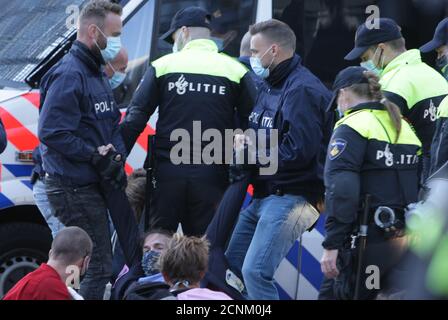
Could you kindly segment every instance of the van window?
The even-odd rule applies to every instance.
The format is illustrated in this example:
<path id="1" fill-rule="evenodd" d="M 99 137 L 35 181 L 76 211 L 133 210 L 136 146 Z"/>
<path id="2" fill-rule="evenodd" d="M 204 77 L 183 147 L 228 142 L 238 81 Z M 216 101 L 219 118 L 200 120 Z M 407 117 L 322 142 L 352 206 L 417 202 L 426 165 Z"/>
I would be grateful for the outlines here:
<path id="1" fill-rule="evenodd" d="M 212 16 L 212 36 L 221 39 L 223 44 L 222 51 L 232 56 L 239 56 L 240 43 L 243 36 L 248 30 L 250 25 L 255 22 L 257 4 L 257 0 L 160 0 L 159 5 L 157 17 L 158 17 L 156 28 L 153 50 L 152 51 L 151 60 L 154 60 L 168 53 L 172 52 L 172 46 L 164 41 L 160 40 L 159 37 L 169 30 L 172 18 L 178 10 L 191 6 L 198 6 L 207 10 Z"/>
<path id="2" fill-rule="evenodd" d="M 82 7 L 88 0 L 59 0 L 55 1 L 43 0 L 26 0 L 16 1 L 0 0 L 1 9 L 0 18 L 0 87 L 5 86 L 17 86 L 24 85 L 24 79 L 33 68 L 46 57 L 48 53 L 68 35 L 72 30 L 68 29 L 66 24 L 69 14 L 65 11 L 71 6 L 75 6 Z"/>
<path id="3" fill-rule="evenodd" d="M 121 38 L 123 47 L 127 49 L 129 58 L 129 61 L 127 71 L 127 76 L 123 86 L 120 86 L 114 93 L 118 104 L 123 107 L 129 104 L 130 100 L 146 70 L 149 64 L 149 56 L 152 38 L 153 28 L 155 1 L 151 0 L 147 0 L 143 5 L 124 25 Z"/>
<path id="4" fill-rule="evenodd" d="M 370 4 L 378 6 L 381 17 L 388 17 L 394 19 L 401 26 L 408 48 L 417 48 L 432 38 L 435 27 L 439 21 L 443 19 L 445 10 L 448 9 L 448 5 L 442 1 L 434 1 L 431 6 L 423 0 L 408 1 L 404 0 L 272 0 L 273 17 L 287 23 L 297 35 L 297 53 L 301 55 L 305 65 L 309 68 L 325 83 L 330 86 L 338 72 L 347 66 L 359 63 L 359 61 L 349 62 L 344 60 L 345 55 L 353 48 L 356 29 L 362 23 L 371 15 L 365 11 Z M 428 61 L 434 62 L 433 58 Z"/>

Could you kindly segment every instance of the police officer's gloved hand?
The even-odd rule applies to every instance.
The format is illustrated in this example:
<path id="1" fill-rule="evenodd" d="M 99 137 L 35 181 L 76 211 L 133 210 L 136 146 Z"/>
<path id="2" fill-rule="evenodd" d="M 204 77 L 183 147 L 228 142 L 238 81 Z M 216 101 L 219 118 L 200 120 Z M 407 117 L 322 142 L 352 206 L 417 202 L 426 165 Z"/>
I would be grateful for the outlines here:
<path id="1" fill-rule="evenodd" d="M 235 142 L 234 148 L 233 159 L 233 163 L 229 167 L 229 180 L 230 184 L 232 184 L 243 180 L 247 177 L 252 175 L 256 168 L 255 161 L 255 155 L 246 142 L 238 141 L 240 142 Z M 245 136 L 239 136 L 241 137 L 234 139 L 240 140 Z"/>
<path id="2" fill-rule="evenodd" d="M 104 185 L 108 186 L 110 185 L 113 189 L 125 191 L 125 190 L 127 186 L 127 176 L 124 170 L 124 169 L 120 171 L 114 179 L 105 179 L 103 183 Z"/>
<path id="3" fill-rule="evenodd" d="M 127 180 L 126 174 L 124 170 L 124 166 L 125 160 L 123 156 L 115 151 L 111 150 L 105 155 L 101 155 L 99 152 L 95 152 L 92 157 L 91 162 L 94 167 L 101 178 L 102 182 L 109 184 L 115 189 L 125 189 Z"/>

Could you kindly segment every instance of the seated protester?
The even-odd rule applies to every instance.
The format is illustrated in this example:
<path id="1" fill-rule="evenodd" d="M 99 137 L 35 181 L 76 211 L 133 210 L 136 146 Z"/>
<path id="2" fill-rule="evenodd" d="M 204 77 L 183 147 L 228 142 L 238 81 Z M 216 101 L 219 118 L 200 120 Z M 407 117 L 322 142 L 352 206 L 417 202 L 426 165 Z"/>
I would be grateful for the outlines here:
<path id="1" fill-rule="evenodd" d="M 140 284 L 146 284 L 154 282 L 164 282 L 163 278 L 160 273 L 158 263 L 158 259 L 162 251 L 167 247 L 172 235 L 170 232 L 159 229 L 155 229 L 148 232 L 144 235 L 142 247 L 143 255 L 140 266 L 130 266 L 132 267 L 125 266 L 119 275 L 112 289 L 111 300 L 122 300 L 126 295 L 128 299 L 132 299 L 130 295 Z"/>
<path id="2" fill-rule="evenodd" d="M 210 244 L 209 251 L 208 269 L 205 276 L 201 281 L 201 287 L 223 292 L 235 300 L 244 300 L 243 294 L 244 285 L 240 278 L 231 271 L 224 253 L 228 241 L 244 201 L 251 173 L 247 167 L 245 170 L 239 171 L 231 170 L 231 178 L 232 184 L 228 187 L 214 216 L 206 232 L 206 237 Z M 151 266 L 155 265 L 156 256 L 152 248 L 158 248 L 161 236 L 165 233 L 167 242 L 173 236 L 162 230 L 158 230 L 148 233 L 144 241 L 144 256 L 142 262 L 142 266 L 147 276 L 139 279 L 133 282 L 129 282 L 129 279 L 135 279 L 138 275 L 131 273 L 119 281 L 114 287 L 128 288 L 126 292 L 122 289 L 117 289 L 117 291 L 125 292 L 126 299 L 142 299 L 151 297 L 155 290 L 163 291 L 166 287 L 156 285 L 155 280 L 163 282 L 160 273 L 151 272 Z M 125 287 L 118 283 L 126 283 Z M 153 286 L 149 285 L 151 282 Z"/>
<path id="3" fill-rule="evenodd" d="M 170 287 L 171 296 L 166 297 L 162 300 L 232 300 L 229 296 L 224 293 L 215 291 L 205 288 L 200 288 L 200 282 L 207 272 L 209 255 L 209 244 L 205 237 L 201 238 L 183 236 L 179 234 L 174 234 L 173 239 L 169 242 L 168 247 L 161 255 L 159 261 L 162 274 L 165 281 Z"/>
<path id="4" fill-rule="evenodd" d="M 2 300 L 66 300 L 79 299 L 79 296 L 75 298 L 75 294 L 70 294 L 66 285 L 67 279 L 73 273 L 66 273 L 68 266 L 75 266 L 79 268 L 80 276 L 86 273 L 91 257 L 93 244 L 90 237 L 83 229 L 74 226 L 62 229 L 54 238 L 49 255 L 49 259 L 47 263 L 43 263 L 39 268 L 22 278 L 5 296 Z"/>
<path id="5" fill-rule="evenodd" d="M 170 232 L 160 229 L 156 229 L 147 233 L 143 244 L 143 250 L 142 267 L 146 277 L 139 278 L 138 283 L 144 283 L 160 281 L 164 281 L 163 277 L 160 271 L 159 260 L 160 256 L 166 249 L 170 240 L 171 240 L 172 236 Z"/>

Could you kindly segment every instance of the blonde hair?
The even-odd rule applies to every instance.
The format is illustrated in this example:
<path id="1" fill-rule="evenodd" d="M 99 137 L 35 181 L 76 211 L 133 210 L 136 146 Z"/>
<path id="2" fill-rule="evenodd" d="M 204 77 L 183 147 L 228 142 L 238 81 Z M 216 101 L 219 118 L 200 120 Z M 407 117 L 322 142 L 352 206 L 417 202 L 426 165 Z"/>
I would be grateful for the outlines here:
<path id="1" fill-rule="evenodd" d="M 166 274 L 170 280 L 177 281 L 187 281 L 192 284 L 197 283 L 201 280 L 208 267 L 209 243 L 205 236 L 201 238 L 184 236 L 177 233 L 175 233 L 169 243 L 167 248 L 161 255 L 159 261 L 162 273 Z"/>

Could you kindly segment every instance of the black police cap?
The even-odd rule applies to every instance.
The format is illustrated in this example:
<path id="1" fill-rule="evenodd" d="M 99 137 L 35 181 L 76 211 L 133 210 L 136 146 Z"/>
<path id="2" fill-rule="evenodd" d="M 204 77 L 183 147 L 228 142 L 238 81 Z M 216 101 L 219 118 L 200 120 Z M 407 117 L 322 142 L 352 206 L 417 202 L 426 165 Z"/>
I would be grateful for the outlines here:
<path id="1" fill-rule="evenodd" d="M 337 103 L 336 105 L 338 94 L 341 89 L 349 87 L 355 84 L 367 84 L 368 80 L 364 73 L 369 70 L 359 66 L 353 66 L 345 69 L 338 73 L 335 80 L 333 87 L 333 96 L 328 106 L 327 111 L 332 111 L 336 109 Z"/>
<path id="2" fill-rule="evenodd" d="M 178 11 L 172 19 L 170 29 L 159 38 L 172 44 L 174 43 L 172 35 L 175 31 L 184 26 L 189 27 L 203 27 L 211 29 L 211 16 L 208 12 L 203 9 L 199 7 L 188 7 Z"/>
<path id="3" fill-rule="evenodd" d="M 434 37 L 431 41 L 420 47 L 420 51 L 424 53 L 427 53 L 432 51 L 442 46 L 447 45 L 448 45 L 448 18 L 446 18 L 440 22 L 437 27 L 435 31 Z"/>
<path id="4" fill-rule="evenodd" d="M 368 27 L 367 23 L 363 23 L 358 27 L 355 38 L 355 47 L 350 53 L 345 56 L 345 60 L 354 60 L 361 57 L 370 47 L 377 44 L 394 40 L 402 38 L 402 34 L 400 28 L 394 20 L 387 18 L 380 18 L 378 22 L 380 27 L 377 29 Z"/>

